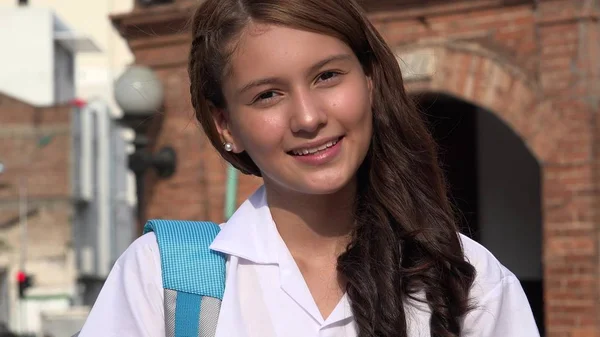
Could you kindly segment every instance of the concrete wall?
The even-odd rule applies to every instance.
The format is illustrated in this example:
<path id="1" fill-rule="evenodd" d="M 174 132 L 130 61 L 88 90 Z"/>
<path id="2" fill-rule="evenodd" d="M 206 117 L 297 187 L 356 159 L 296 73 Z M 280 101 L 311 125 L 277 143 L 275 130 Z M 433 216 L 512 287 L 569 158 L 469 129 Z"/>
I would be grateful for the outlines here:
<path id="1" fill-rule="evenodd" d="M 29 10 L 3 7 L 0 1 L 0 41 L 2 48 L 0 55 L 0 92 L 28 102 L 33 105 L 40 106 L 47 106 L 54 103 L 54 59 L 53 20 L 50 11 L 45 9 Z"/>
<path id="2" fill-rule="evenodd" d="M 115 13 L 126 12 L 132 9 L 134 0 L 103 0 L 83 1 L 61 0 L 29 0 L 29 8 L 44 10 L 51 9 L 71 28 L 78 33 L 88 36 L 96 43 L 101 50 L 99 53 L 88 53 L 78 54 L 76 60 L 75 83 L 76 96 L 83 99 L 100 98 L 109 103 L 111 108 L 116 114 L 120 113 L 113 97 L 113 80 L 120 75 L 126 66 L 132 62 L 132 56 L 125 42 L 112 26 L 109 15 Z M 17 0 L 0 0 L 0 9 L 17 8 Z M 22 53 L 15 52 L 17 64 L 25 68 L 28 59 L 22 59 Z M 3 34 L 12 34 L 18 26 L 12 26 L 10 30 L 0 29 L 0 41 Z M 52 41 L 50 38 L 46 39 L 35 35 L 35 39 L 31 38 L 23 41 Z M 32 27 L 20 27 L 19 32 L 32 31 Z M 30 57 L 39 61 L 43 57 L 34 54 Z M 0 70 L 4 60 L 0 53 Z M 0 28 L 5 24 L 0 18 Z M 0 92 L 5 91 L 0 86 Z M 41 99 L 41 103 L 48 102 Z"/>

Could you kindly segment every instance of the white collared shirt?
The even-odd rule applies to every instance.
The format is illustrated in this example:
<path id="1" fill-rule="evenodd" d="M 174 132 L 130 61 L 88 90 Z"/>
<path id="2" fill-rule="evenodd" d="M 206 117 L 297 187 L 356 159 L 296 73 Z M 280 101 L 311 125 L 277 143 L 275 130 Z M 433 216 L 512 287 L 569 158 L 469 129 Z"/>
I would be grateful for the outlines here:
<path id="1" fill-rule="evenodd" d="M 210 248 L 228 255 L 225 291 L 215 337 L 356 337 L 357 333 L 348 298 L 344 296 L 329 317 L 323 318 L 293 258 L 277 231 L 266 202 L 266 193 L 263 187 L 253 194 L 221 229 Z M 116 336 L 139 337 L 165 337 L 161 262 L 156 237 L 150 232 L 136 240 L 116 262 L 81 332 L 80 337 L 111 337 Z M 461 236 L 466 257 L 477 270 L 477 276 L 470 295 L 476 308 L 464 318 L 462 337 L 539 337 L 528 302 L 517 278 L 497 261 L 489 251 L 467 237 Z M 406 307 L 409 337 L 430 337 L 429 324 L 430 315 L 426 305 L 411 302 Z"/>

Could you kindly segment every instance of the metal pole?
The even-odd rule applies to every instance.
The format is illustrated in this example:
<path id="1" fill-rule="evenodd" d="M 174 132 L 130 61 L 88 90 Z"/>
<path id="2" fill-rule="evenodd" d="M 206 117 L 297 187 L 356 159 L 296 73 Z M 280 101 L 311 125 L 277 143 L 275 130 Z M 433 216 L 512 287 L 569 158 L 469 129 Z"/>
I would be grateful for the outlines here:
<path id="1" fill-rule="evenodd" d="M 225 205 L 224 212 L 225 220 L 227 220 L 232 216 L 235 211 L 237 195 L 238 176 L 238 172 L 236 168 L 235 168 L 229 163 L 227 171 L 227 179 L 226 192 Z"/>
<path id="2" fill-rule="evenodd" d="M 136 133 L 133 143 L 135 150 L 129 157 L 128 162 L 129 167 L 135 175 L 136 181 L 137 212 L 138 227 L 139 226 L 143 227 L 146 215 L 145 194 L 145 181 L 144 183 L 145 174 L 151 159 L 149 154 L 146 150 L 149 142 L 147 137 Z"/>
<path id="3" fill-rule="evenodd" d="M 21 242 L 20 247 L 21 254 L 20 255 L 20 271 L 25 272 L 26 263 L 27 255 L 27 232 L 28 226 L 27 215 L 28 209 L 27 201 L 28 203 L 27 188 L 27 182 L 26 177 L 21 177 L 19 181 L 19 210 Z"/>
<path id="4" fill-rule="evenodd" d="M 143 226 L 145 214 L 144 192 L 144 179 L 145 175 L 143 170 L 135 172 L 136 187 L 137 209 L 137 218 L 139 226 Z"/>
<path id="5" fill-rule="evenodd" d="M 27 239 L 28 231 L 28 218 L 27 214 L 28 210 L 28 202 L 27 177 L 20 177 L 19 182 L 19 210 L 21 242 L 20 243 L 20 265 L 19 267 L 21 272 L 26 273 L 27 248 L 28 238 Z M 20 318 L 20 329 L 21 333 L 25 333 L 27 328 L 26 311 L 24 299 L 21 299 L 19 304 Z"/>

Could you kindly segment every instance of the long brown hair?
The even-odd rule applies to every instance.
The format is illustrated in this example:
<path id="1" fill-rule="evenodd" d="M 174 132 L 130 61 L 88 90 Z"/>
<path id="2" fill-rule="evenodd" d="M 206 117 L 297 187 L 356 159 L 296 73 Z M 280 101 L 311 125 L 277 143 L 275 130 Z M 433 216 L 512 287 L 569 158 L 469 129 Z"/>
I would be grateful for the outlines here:
<path id="1" fill-rule="evenodd" d="M 223 157 L 244 173 L 260 176 L 260 170 L 246 153 L 236 154 L 224 151 L 209 107 L 227 108 L 221 84 L 235 40 L 250 21 L 286 26 L 333 36 L 348 44 L 357 56 L 365 72 L 373 81 L 373 134 L 369 151 L 358 173 L 358 191 L 355 207 L 357 224 L 351 244 L 338 260 L 338 270 L 347 280 L 347 290 L 360 337 L 407 337 L 407 326 L 404 305 L 410 300 L 425 301 L 431 310 L 430 328 L 432 337 L 456 337 L 460 335 L 462 318 L 469 310 L 469 291 L 475 276 L 474 267 L 465 260 L 442 173 L 437 160 L 436 146 L 423 121 L 422 117 L 405 92 L 399 66 L 391 50 L 369 21 L 360 6 L 353 0 L 206 0 L 195 13 L 192 28 L 193 40 L 190 54 L 189 67 L 191 99 L 198 118 L 210 140 Z"/>

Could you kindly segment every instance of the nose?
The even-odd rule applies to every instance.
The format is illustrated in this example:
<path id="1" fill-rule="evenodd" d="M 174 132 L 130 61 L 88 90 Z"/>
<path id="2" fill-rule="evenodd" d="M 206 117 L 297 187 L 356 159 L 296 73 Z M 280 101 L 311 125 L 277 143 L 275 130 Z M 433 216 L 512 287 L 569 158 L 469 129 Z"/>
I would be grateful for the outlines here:
<path id="1" fill-rule="evenodd" d="M 292 132 L 296 133 L 300 133 L 304 132 L 308 133 L 312 133 L 318 130 L 327 123 L 327 115 L 319 102 L 318 98 L 311 94 L 309 90 L 295 94 L 296 98 L 293 100 L 293 104 L 291 118 L 291 123 L 290 123 Z"/>

